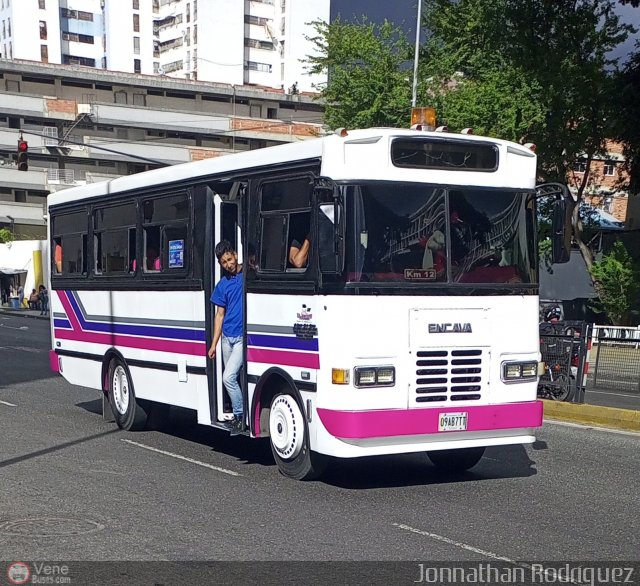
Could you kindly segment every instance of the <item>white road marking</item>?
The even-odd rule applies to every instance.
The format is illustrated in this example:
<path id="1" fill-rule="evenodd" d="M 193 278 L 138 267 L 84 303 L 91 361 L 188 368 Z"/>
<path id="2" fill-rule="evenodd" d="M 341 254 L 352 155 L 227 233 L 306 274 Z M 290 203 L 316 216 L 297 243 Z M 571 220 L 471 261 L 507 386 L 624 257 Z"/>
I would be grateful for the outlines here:
<path id="1" fill-rule="evenodd" d="M 2 404 L 13 407 L 17 407 L 17 405 L 4 401 L 0 400 L 0 404 Z"/>
<path id="2" fill-rule="evenodd" d="M 450 538 L 433 533 L 414 528 L 403 524 L 394 523 L 392 524 L 400 529 L 424 536 L 439 541 L 443 542 L 468 551 L 482 555 L 489 558 L 510 563 L 516 566 L 529 568 L 530 566 L 518 562 L 509 558 L 460 542 L 454 540 Z"/>
<path id="3" fill-rule="evenodd" d="M 517 561 L 507 557 L 501 556 L 492 552 L 478 548 L 462 542 L 459 542 L 453 539 L 406 525 L 397 523 L 392 523 L 392 525 L 400 529 L 430 538 L 486 557 L 498 561 L 502 561 L 510 564 L 514 566 L 532 570 L 533 565 Z M 557 581 L 557 577 L 555 568 L 542 568 L 542 573 L 551 577 L 551 581 Z M 577 581 L 572 579 L 565 579 L 565 581 L 576 584 L 581 584 Z M 536 569 L 543 566 L 536 564 Z"/>
<path id="4" fill-rule="evenodd" d="M 191 463 L 207 468 L 233 476 L 241 476 L 239 473 L 193 459 L 173 453 L 159 449 L 126 439 L 121 439 L 123 442 L 140 447 L 144 449 L 165 455 Z"/>

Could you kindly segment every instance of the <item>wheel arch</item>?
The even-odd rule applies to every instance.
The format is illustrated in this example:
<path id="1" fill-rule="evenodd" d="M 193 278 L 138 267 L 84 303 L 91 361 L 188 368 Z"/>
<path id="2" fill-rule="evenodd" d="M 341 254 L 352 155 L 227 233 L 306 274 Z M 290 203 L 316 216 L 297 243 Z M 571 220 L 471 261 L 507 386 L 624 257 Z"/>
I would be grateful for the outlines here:
<path id="1" fill-rule="evenodd" d="M 270 436 L 269 427 L 269 417 L 272 400 L 279 393 L 284 391 L 290 393 L 295 399 L 304 417 L 307 416 L 303 401 L 299 391 L 293 379 L 287 372 L 280 368 L 276 367 L 271 367 L 264 372 L 260 377 L 257 383 L 252 399 L 250 424 L 254 436 L 266 438 Z"/>
<path id="2" fill-rule="evenodd" d="M 117 349 L 112 347 L 106 351 L 102 360 L 101 380 L 102 390 L 105 395 L 108 391 L 109 382 L 108 380 L 109 370 L 109 366 L 113 358 L 117 358 L 128 368 L 127 362 L 124 356 Z"/>

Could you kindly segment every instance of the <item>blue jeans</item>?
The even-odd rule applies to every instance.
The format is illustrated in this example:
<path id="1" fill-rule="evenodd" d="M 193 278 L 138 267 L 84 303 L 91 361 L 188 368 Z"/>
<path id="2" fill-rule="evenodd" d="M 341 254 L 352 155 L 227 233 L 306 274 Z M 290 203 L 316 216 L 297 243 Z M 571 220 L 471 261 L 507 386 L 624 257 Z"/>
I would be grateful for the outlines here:
<path id="1" fill-rule="evenodd" d="M 238 375 L 242 366 L 243 358 L 243 337 L 227 337 L 222 334 L 221 344 L 224 366 L 222 379 L 231 400 L 234 417 L 243 418 L 243 397 L 241 389 L 238 382 Z"/>

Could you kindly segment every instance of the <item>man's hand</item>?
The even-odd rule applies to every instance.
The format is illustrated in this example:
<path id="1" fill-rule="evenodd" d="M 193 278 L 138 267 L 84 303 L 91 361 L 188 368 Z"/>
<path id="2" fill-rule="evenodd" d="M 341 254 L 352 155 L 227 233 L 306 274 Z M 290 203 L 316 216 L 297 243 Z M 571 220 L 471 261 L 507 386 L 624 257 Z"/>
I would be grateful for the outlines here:
<path id="1" fill-rule="evenodd" d="M 216 347 L 213 343 L 208 350 L 208 356 L 210 359 L 214 359 L 216 354 Z"/>

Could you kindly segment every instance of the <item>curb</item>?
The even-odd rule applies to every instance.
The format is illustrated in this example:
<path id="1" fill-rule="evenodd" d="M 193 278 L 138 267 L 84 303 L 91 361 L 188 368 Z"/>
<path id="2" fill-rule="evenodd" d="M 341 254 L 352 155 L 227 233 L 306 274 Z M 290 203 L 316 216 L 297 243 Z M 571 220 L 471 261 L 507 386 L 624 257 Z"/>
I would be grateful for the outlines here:
<path id="1" fill-rule="evenodd" d="M 545 419 L 567 421 L 601 427 L 640 432 L 640 411 L 592 405 L 543 400 Z"/>

